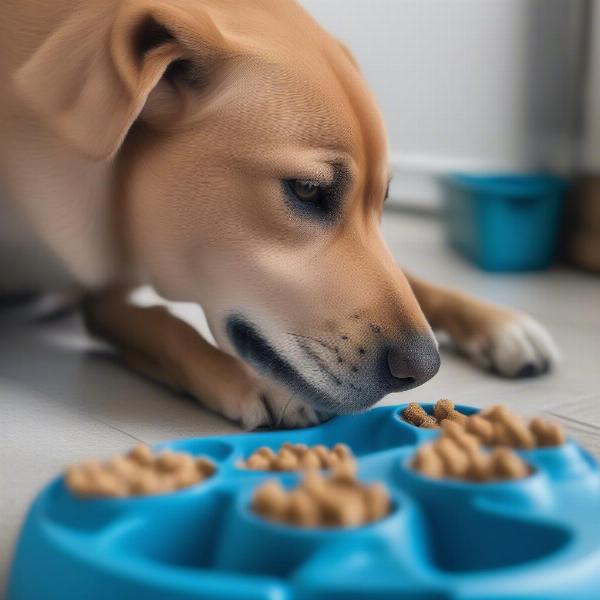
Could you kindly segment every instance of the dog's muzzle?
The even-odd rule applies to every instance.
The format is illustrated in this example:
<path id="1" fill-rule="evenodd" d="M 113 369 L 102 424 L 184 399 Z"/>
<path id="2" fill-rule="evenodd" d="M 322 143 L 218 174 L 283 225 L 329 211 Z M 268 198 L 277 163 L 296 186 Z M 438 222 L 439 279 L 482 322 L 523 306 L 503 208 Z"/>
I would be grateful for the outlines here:
<path id="1" fill-rule="evenodd" d="M 309 336 L 295 335 L 299 339 L 295 342 L 304 354 L 303 365 L 298 366 L 278 351 L 257 328 L 241 315 L 233 315 L 227 318 L 226 326 L 227 334 L 239 357 L 263 375 L 284 385 L 298 398 L 309 404 L 319 413 L 340 414 L 359 412 L 370 407 L 388 393 L 407 390 L 420 385 L 435 375 L 440 365 L 440 358 L 434 338 L 429 333 L 405 335 L 397 343 L 389 344 L 382 339 L 377 341 L 369 351 L 360 347 L 362 360 L 360 364 L 343 359 L 341 349 Z"/>

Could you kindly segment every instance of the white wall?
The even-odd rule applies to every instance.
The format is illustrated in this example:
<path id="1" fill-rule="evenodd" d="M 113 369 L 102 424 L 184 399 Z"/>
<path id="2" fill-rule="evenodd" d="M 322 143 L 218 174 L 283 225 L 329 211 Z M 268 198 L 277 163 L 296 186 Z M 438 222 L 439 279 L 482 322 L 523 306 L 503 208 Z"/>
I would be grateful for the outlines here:
<path id="1" fill-rule="evenodd" d="M 588 59 L 584 118 L 582 123 L 583 135 L 581 165 L 584 172 L 596 175 L 600 173 L 600 4 L 599 0 L 594 0 L 590 24 L 590 34 L 589 55 Z"/>
<path id="2" fill-rule="evenodd" d="M 585 0 L 302 0 L 303 5 L 330 31 L 348 44 L 356 56 L 369 83 L 379 99 L 388 127 L 392 165 L 396 173 L 395 195 L 430 198 L 434 193 L 426 175 L 451 170 L 522 171 L 546 168 L 564 170 L 570 168 L 573 158 L 573 132 L 579 64 L 580 28 Z"/>

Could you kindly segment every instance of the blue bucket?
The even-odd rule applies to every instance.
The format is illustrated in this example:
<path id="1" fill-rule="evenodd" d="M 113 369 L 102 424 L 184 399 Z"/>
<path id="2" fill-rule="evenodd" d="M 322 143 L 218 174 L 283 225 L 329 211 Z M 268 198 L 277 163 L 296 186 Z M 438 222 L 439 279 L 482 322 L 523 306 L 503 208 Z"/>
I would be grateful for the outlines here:
<path id="1" fill-rule="evenodd" d="M 537 270 L 546 268 L 551 265 L 557 254 L 562 209 L 567 183 L 564 179 L 548 175 L 479 175 L 453 174 L 440 178 L 443 192 L 445 221 L 449 243 L 461 253 L 483 269 L 496 272 Z"/>

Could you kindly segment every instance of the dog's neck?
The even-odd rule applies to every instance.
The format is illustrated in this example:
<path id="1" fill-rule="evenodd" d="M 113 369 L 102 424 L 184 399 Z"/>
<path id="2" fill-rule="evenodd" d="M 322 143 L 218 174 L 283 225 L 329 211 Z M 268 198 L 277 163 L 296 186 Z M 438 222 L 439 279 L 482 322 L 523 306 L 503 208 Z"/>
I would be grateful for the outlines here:
<path id="1" fill-rule="evenodd" d="M 58 274 L 57 284 L 68 283 L 90 289 L 106 286 L 125 280 L 128 268 L 121 242 L 118 200 L 115 195 L 114 161 L 98 163 L 79 157 L 52 137 L 39 136 L 39 129 L 32 128 L 31 136 L 15 136 L 10 144 L 2 144 L 0 177 L 7 194 L 0 203 L 5 205 L 5 213 L 14 213 L 15 221 L 26 223 L 30 231 L 24 231 L 23 235 L 30 234 L 57 258 L 65 272 Z"/>

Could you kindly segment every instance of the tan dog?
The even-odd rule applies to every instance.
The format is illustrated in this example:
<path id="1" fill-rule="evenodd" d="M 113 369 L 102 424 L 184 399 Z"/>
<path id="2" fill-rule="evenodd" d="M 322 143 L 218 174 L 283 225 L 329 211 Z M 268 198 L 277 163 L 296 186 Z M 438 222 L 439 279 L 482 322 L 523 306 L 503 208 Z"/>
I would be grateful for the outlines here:
<path id="1" fill-rule="evenodd" d="M 77 286 L 87 292 L 86 315 L 90 331 L 114 343 L 134 369 L 194 395 L 206 405 L 251 429 L 262 424 L 300 426 L 316 421 L 318 416 L 365 409 L 389 392 L 418 386 L 436 373 L 440 361 L 432 330 L 445 330 L 474 361 L 508 376 L 545 371 L 555 360 L 554 346 L 545 331 L 529 318 L 405 276 L 392 259 L 378 229 L 388 181 L 386 136 L 378 109 L 347 49 L 326 33 L 293 0 L 65 0 L 41 1 L 3 0 L 0 24 L 0 161 L 1 203 L 0 290 Z M 127 302 L 129 288 L 148 283 L 169 300 L 199 303 L 203 307 L 220 349 L 211 346 L 194 330 L 162 308 L 138 308 Z"/>

